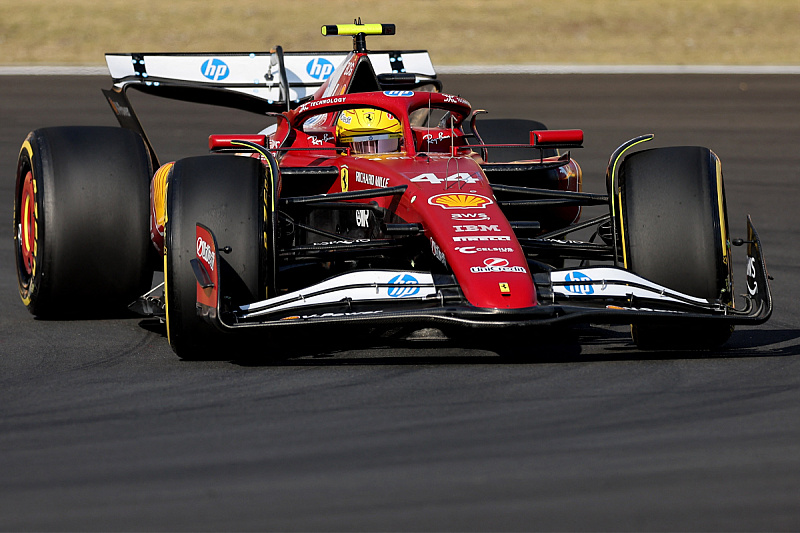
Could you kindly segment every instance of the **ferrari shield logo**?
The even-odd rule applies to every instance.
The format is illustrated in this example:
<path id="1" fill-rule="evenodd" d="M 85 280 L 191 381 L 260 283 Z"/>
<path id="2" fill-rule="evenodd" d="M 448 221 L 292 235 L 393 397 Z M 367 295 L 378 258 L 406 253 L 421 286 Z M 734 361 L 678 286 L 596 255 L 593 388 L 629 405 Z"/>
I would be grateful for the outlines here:
<path id="1" fill-rule="evenodd" d="M 349 170 L 347 166 L 342 166 L 340 172 L 340 176 L 341 192 L 348 192 L 349 188 Z"/>

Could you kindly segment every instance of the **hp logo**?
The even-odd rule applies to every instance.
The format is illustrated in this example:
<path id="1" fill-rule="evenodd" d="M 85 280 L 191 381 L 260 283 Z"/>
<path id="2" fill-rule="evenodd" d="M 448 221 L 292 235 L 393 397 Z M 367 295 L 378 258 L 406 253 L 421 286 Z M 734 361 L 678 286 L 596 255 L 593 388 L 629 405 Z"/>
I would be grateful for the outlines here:
<path id="1" fill-rule="evenodd" d="M 323 58 L 315 58 L 308 63 L 306 67 L 307 73 L 313 78 L 320 81 L 326 80 L 334 70 L 334 65 L 329 61 Z"/>
<path id="2" fill-rule="evenodd" d="M 394 277 L 389 281 L 390 286 L 388 293 L 390 297 L 397 298 L 408 297 L 416 295 L 419 291 L 418 280 L 413 276 L 409 274 L 401 274 Z"/>
<path id="3" fill-rule="evenodd" d="M 582 273 L 575 271 L 577 272 L 569 273 L 565 276 L 565 282 L 568 284 L 564 286 L 568 292 L 585 295 L 590 295 L 595 292 L 591 283 L 592 279 L 588 276 Z"/>
<path id="4" fill-rule="evenodd" d="M 216 59 L 211 59 L 204 62 L 201 67 L 201 72 L 203 76 L 213 81 L 221 81 L 228 77 L 229 73 L 229 68 L 227 64 L 221 60 L 214 58 Z"/>

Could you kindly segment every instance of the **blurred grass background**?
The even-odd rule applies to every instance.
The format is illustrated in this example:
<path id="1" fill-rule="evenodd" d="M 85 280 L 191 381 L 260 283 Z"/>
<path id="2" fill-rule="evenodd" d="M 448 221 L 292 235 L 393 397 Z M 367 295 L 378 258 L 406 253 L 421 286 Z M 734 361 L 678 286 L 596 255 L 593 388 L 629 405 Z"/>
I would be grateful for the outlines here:
<path id="1" fill-rule="evenodd" d="M 396 23 L 397 36 L 368 38 L 370 49 L 428 49 L 436 65 L 499 64 L 653 64 L 800 65 L 800 0 L 407 0 L 391 2 L 376 0 L 297 0 L 291 1 L 239 0 L 235 2 L 179 0 L 0 0 L 0 65 L 104 65 L 104 52 L 261 51 L 280 43 L 288 51 L 349 49 L 352 45 L 347 37 L 321 37 L 321 24 L 349 23 L 359 16 L 365 22 Z"/>

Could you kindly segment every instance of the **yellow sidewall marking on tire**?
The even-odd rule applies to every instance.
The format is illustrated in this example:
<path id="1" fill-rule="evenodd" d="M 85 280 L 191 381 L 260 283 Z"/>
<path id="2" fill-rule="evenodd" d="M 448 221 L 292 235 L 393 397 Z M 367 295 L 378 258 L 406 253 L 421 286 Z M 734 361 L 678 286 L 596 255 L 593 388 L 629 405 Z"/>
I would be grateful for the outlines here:
<path id="1" fill-rule="evenodd" d="M 269 236 L 270 226 L 272 219 L 272 212 L 274 212 L 274 199 L 271 198 L 272 184 L 275 177 L 272 172 L 272 167 L 268 160 L 265 166 L 265 178 L 263 198 L 263 222 L 264 220 L 263 245 L 266 253 L 264 257 L 268 258 L 271 251 L 269 248 Z M 269 288 L 268 281 L 272 278 L 269 276 L 265 276 L 264 299 L 268 298 Z M 270 260 L 266 262 L 270 265 Z"/>
<path id="2" fill-rule="evenodd" d="M 166 179 L 164 187 L 164 225 L 165 239 L 163 251 L 164 294 L 165 314 L 165 319 L 168 342 L 171 346 L 170 325 L 169 299 L 168 296 L 168 270 L 167 265 L 168 249 L 166 240 L 167 230 L 169 222 L 168 217 L 168 207 L 167 200 L 169 183 L 170 179 Z"/>
<path id="3" fill-rule="evenodd" d="M 720 224 L 721 240 L 723 251 L 723 262 L 727 265 L 729 260 L 728 255 L 727 236 L 728 234 L 726 225 L 724 205 L 722 174 L 721 161 L 715 156 L 717 195 L 717 201 Z"/>
<path id="4" fill-rule="evenodd" d="M 627 248 L 625 238 L 625 226 L 622 207 L 622 191 L 617 196 L 617 200 L 619 203 L 619 212 L 621 239 L 622 243 L 623 261 L 623 267 L 628 270 L 627 253 Z"/>
<path id="5" fill-rule="evenodd" d="M 38 207 L 36 203 L 36 198 L 38 191 L 36 175 L 34 174 L 33 163 L 34 156 L 32 147 L 29 141 L 25 140 L 22 145 L 20 151 L 20 156 L 26 151 L 31 167 L 30 171 L 32 177 L 34 196 L 33 200 L 34 204 L 34 214 L 35 222 L 32 230 L 34 235 L 33 264 L 31 270 L 30 281 L 26 292 L 24 294 L 20 285 L 19 292 L 24 305 L 27 306 L 31 303 L 31 300 L 34 289 L 37 261 L 36 260 L 38 252 Z M 20 221 L 25 227 L 26 231 L 31 231 L 28 227 L 27 221 Z M 24 210 L 21 214 L 27 213 Z"/>
<path id="6" fill-rule="evenodd" d="M 729 248 L 728 229 L 726 223 L 724 195 L 723 192 L 723 179 L 721 163 L 720 159 L 712 152 L 715 160 L 717 201 L 718 212 L 720 227 L 723 264 L 727 267 L 727 277 L 725 289 L 729 292 L 730 304 L 735 309 L 735 298 L 733 295 L 733 282 L 731 274 L 730 252 Z"/>
<path id="7" fill-rule="evenodd" d="M 164 288 L 165 318 L 166 327 L 168 342 L 171 346 L 170 332 L 169 315 L 170 317 L 169 308 L 168 292 L 167 255 L 167 249 L 165 245 L 163 254 L 164 276 Z"/>
<path id="8" fill-rule="evenodd" d="M 632 143 L 619 153 L 613 162 L 611 168 L 611 189 L 610 193 L 612 197 L 611 207 L 612 211 L 612 224 L 617 215 L 617 202 L 613 201 L 614 194 L 617 187 L 617 167 L 619 162 L 624 154 L 633 147 L 639 144 L 650 141 L 654 138 L 650 136 Z M 622 211 L 622 193 L 621 188 L 617 195 L 621 235 L 623 258 L 623 265 L 625 269 L 628 269 L 626 244 L 624 226 L 624 219 Z"/>

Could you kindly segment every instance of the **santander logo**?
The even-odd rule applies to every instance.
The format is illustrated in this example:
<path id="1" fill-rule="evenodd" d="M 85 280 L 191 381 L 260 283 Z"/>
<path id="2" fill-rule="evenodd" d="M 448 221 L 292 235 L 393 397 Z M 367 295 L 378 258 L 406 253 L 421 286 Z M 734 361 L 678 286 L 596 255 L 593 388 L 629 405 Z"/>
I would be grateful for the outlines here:
<path id="1" fill-rule="evenodd" d="M 215 255 L 212 251 L 211 246 L 201 237 L 197 237 L 197 246 L 196 251 L 197 257 L 201 259 L 208 264 L 213 272 L 215 265 Z"/>

